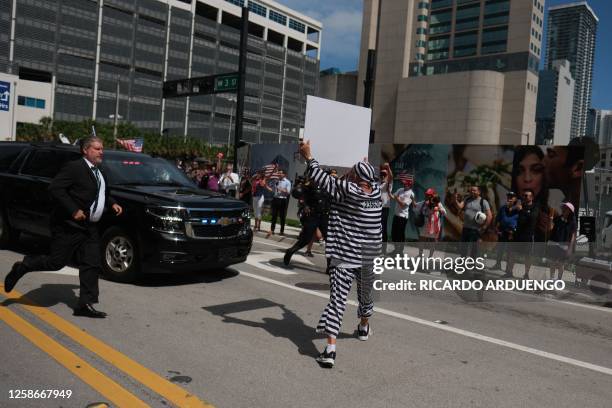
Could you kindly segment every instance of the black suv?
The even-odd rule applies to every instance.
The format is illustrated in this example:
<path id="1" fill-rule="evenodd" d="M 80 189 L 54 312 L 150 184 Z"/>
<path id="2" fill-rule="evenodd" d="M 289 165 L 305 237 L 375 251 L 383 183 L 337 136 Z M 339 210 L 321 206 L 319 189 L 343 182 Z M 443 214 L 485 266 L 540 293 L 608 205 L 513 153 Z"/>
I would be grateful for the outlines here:
<path id="1" fill-rule="evenodd" d="M 126 282 L 132 281 L 141 273 L 181 271 L 195 271 L 213 268 L 220 268 L 245 261 L 252 244 L 252 232 L 250 228 L 249 209 L 245 203 L 213 192 L 199 189 L 181 171 L 164 159 L 154 158 L 144 154 L 106 150 L 102 167 L 113 197 L 125 210 L 119 218 L 106 213 L 100 222 L 101 248 L 104 274 L 111 279 Z M 70 145 L 54 144 L 32 144 L 0 142 L 0 246 L 17 239 L 21 231 L 50 238 L 50 212 L 53 205 L 47 190 L 51 180 L 65 162 L 81 158 L 78 149 Z"/>

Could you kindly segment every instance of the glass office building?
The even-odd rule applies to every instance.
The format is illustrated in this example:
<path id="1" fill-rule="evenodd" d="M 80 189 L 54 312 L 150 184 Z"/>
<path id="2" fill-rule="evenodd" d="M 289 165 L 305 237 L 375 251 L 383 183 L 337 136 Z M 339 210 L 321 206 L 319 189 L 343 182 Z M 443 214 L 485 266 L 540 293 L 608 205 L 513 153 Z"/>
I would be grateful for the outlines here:
<path id="1" fill-rule="evenodd" d="M 25 79 L 54 83 L 53 113 L 56 120 L 85 120 L 109 121 L 115 110 L 117 82 L 120 89 L 120 116 L 144 130 L 198 137 L 215 144 L 226 143 L 233 129 L 229 125 L 236 110 L 231 93 L 162 100 L 162 85 L 165 80 L 212 75 L 238 71 L 241 6 L 250 8 L 244 140 L 252 143 L 296 140 L 304 120 L 306 95 L 315 95 L 318 84 L 321 27 L 320 23 L 272 1 L 215 0 L 4 0 L 0 2 L 0 72 L 11 73 Z"/>
<path id="2" fill-rule="evenodd" d="M 365 0 L 359 72 L 360 84 L 365 79 L 367 56 L 370 50 L 376 50 L 376 79 L 373 92 L 373 126 L 378 142 L 409 143 L 531 144 L 535 142 L 535 113 L 537 100 L 538 72 L 542 51 L 544 0 L 437 0 L 389 1 Z"/>
<path id="3" fill-rule="evenodd" d="M 570 61 L 570 70 L 575 82 L 571 132 L 571 137 L 584 137 L 587 132 L 587 121 L 588 111 L 591 106 L 593 68 L 594 60 L 596 36 L 598 21 L 597 17 L 586 1 L 573 3 L 549 8 L 547 36 L 546 67 L 550 70 L 555 60 L 564 59 Z"/>

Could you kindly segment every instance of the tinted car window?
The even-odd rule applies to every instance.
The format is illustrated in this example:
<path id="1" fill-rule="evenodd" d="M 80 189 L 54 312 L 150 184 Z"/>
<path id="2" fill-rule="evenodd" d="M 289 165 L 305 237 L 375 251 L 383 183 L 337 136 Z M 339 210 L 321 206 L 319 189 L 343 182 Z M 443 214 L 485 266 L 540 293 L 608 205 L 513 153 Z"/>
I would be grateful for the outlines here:
<path id="1" fill-rule="evenodd" d="M 22 174 L 50 178 L 54 178 L 63 165 L 68 161 L 79 159 L 79 154 L 75 152 L 46 150 L 37 150 L 30 155 L 27 162 L 22 170 Z"/>
<path id="2" fill-rule="evenodd" d="M 136 157 L 132 156 L 109 155 L 104 158 L 102 167 L 109 179 L 109 184 L 122 185 L 162 185 L 192 187 L 194 186 L 193 182 L 186 177 L 183 173 L 174 166 L 162 159 L 145 156 Z"/>
<path id="3" fill-rule="evenodd" d="M 2 144 L 0 147 L 0 171 L 7 171 L 11 164 L 25 148 L 25 145 L 18 145 Z"/>

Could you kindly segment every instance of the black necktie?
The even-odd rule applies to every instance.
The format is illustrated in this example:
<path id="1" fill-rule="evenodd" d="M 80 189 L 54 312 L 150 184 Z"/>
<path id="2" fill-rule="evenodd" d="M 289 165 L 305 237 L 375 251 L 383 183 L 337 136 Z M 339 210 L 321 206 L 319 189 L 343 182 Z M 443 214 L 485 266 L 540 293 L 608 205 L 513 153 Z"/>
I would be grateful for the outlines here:
<path id="1" fill-rule="evenodd" d="M 96 193 L 96 197 L 94 202 L 93 209 L 90 215 L 90 221 L 97 209 L 98 203 L 101 184 L 101 180 L 98 167 L 93 166 L 95 167 L 90 167 L 93 172 L 96 179 L 97 185 Z"/>

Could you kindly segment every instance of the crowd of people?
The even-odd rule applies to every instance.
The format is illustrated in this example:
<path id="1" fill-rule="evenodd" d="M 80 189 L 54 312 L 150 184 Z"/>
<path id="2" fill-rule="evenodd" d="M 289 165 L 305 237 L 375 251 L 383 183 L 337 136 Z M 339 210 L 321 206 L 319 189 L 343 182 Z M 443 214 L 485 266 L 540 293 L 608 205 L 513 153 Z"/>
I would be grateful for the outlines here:
<path id="1" fill-rule="evenodd" d="M 523 261 L 525 267 L 522 279 L 528 278 L 537 252 L 545 245 L 552 275 L 561 280 L 565 265 L 571 257 L 576 240 L 577 226 L 572 185 L 579 181 L 580 167 L 579 156 L 566 149 L 553 147 L 545 153 L 538 146 L 522 146 L 515 149 L 511 190 L 507 193 L 505 202 L 496 210 L 484 196 L 480 186 L 469 186 L 467 196 L 457 193 L 446 198 L 446 202 L 459 216 L 462 222 L 461 239 L 463 256 L 476 257 L 483 241 L 491 240 L 491 234 L 497 243 L 494 270 L 501 270 L 506 278 L 512 278 L 517 258 Z M 313 256 L 311 248 L 315 242 L 324 242 L 326 235 L 331 198 L 307 175 L 295 179 L 295 185 L 288 179 L 284 170 L 273 164 L 252 173 L 247 167 L 238 175 L 231 164 L 222 165 L 222 157 L 217 156 L 217 163 L 176 163 L 200 188 L 215 191 L 244 201 L 253 207 L 254 231 L 260 231 L 265 202 L 270 204 L 271 224 L 266 237 L 274 236 L 279 222 L 280 236 L 284 235 L 289 199 L 294 196 L 298 204 L 298 217 L 302 226 L 297 242 L 285 252 L 284 263 L 288 266 L 294 253 L 306 246 L 305 256 Z M 430 257 L 434 254 L 436 244 L 444 239 L 444 223 L 447 216 L 447 209 L 435 188 L 426 186 L 422 200 L 417 199 L 414 187 L 414 176 L 405 173 L 395 177 L 388 162 L 379 167 L 376 183 L 380 189 L 382 206 L 381 229 L 385 253 L 389 239 L 394 243 L 392 255 L 404 252 L 407 225 L 417 232 L 419 257 L 427 250 Z M 558 210 L 548 205 L 549 186 L 563 188 L 568 197 Z M 341 180 L 347 176 L 340 177 L 334 168 L 325 173 Z M 399 180 L 400 187 L 393 190 L 394 180 Z M 564 172 L 559 163 L 569 170 Z"/>

